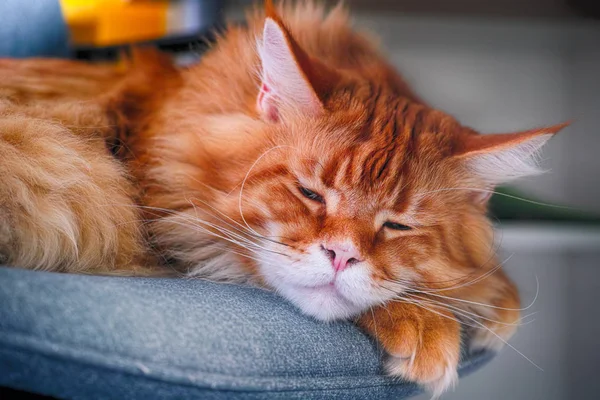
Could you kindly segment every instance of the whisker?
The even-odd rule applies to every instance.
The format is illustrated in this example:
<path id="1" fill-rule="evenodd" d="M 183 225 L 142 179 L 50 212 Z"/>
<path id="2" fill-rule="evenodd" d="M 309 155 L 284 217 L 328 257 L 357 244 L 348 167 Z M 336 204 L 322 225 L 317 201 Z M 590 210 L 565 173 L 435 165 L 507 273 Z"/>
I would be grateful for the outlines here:
<path id="1" fill-rule="evenodd" d="M 538 369 L 543 372 L 544 370 L 537 364 L 511 344 L 495 332 L 487 327 L 485 325 L 471 317 L 466 316 L 464 317 L 470 320 L 477 325 L 485 329 L 493 335 L 507 346 L 513 350 Z"/>
<path id="2" fill-rule="evenodd" d="M 242 206 L 242 202 L 243 190 L 246 182 L 251 172 L 261 159 L 271 152 L 271 151 L 285 147 L 289 147 L 291 146 L 278 145 L 280 146 L 275 146 L 267 150 L 260 155 L 254 162 L 246 174 L 243 180 L 241 185 L 240 190 L 238 201 L 238 205 L 241 217 L 244 223 L 249 230 L 257 235 L 261 235 L 250 227 L 245 218 L 243 214 Z"/>
<path id="3" fill-rule="evenodd" d="M 435 289 L 427 290 L 428 293 L 435 292 L 440 292 L 451 291 L 469 286 L 481 281 L 497 272 L 506 263 L 513 257 L 515 253 L 513 253 L 503 261 L 493 268 L 485 273 L 477 277 L 470 281 L 460 284 L 453 286 L 443 288 L 439 289 Z"/>
<path id="4" fill-rule="evenodd" d="M 426 192 L 417 193 L 416 195 L 423 195 L 440 192 L 446 191 L 463 190 L 475 191 L 476 192 L 490 193 L 509 198 L 514 199 L 528 203 L 555 208 L 568 209 L 574 210 L 573 207 L 557 205 L 550 204 L 527 199 L 505 193 L 500 192 L 493 190 L 489 190 L 477 188 L 463 187 L 457 187 L 455 188 L 446 188 L 434 190 Z"/>
<path id="5" fill-rule="evenodd" d="M 243 252 L 238 252 L 233 250 L 227 249 L 227 253 L 231 253 L 236 254 L 261 263 L 262 264 L 266 265 L 275 266 L 276 268 L 277 265 L 265 261 L 256 257 L 251 256 L 247 254 L 241 253 Z"/>
<path id="6" fill-rule="evenodd" d="M 452 305 L 443 303 L 435 300 L 412 294 L 411 297 L 415 297 L 422 301 L 428 302 L 430 304 L 439 306 L 460 314 L 467 314 L 476 318 L 490 322 L 496 323 L 501 325 L 510 326 L 519 326 L 523 325 L 520 321 L 531 316 L 536 314 L 535 312 L 519 318 L 518 322 L 509 323 L 492 319 L 473 312 L 468 311 Z"/>
<path id="7" fill-rule="evenodd" d="M 486 261 L 478 268 L 476 270 L 464 275 L 455 278 L 436 281 L 410 280 L 405 280 L 397 278 L 397 281 L 406 285 L 407 286 L 413 286 L 416 284 L 422 286 L 426 285 L 429 286 L 438 285 L 446 283 L 459 281 L 455 285 L 460 285 L 464 283 L 473 275 L 478 272 L 480 268 L 488 264 L 493 258 L 497 251 L 501 246 L 502 239 L 499 241 L 493 240 L 498 245 L 490 247 L 490 254 Z M 454 285 L 449 287 L 443 287 L 435 289 L 431 288 L 421 288 L 421 290 L 430 292 L 441 291 L 447 291 L 451 290 L 456 287 Z M 491 274 L 495 272 L 500 268 L 502 264 L 491 269 L 494 271 L 487 271 Z M 503 261 L 507 262 L 508 260 Z"/>
<path id="8" fill-rule="evenodd" d="M 509 308 L 501 307 L 483 303 L 447 296 L 442 295 L 434 293 L 424 292 L 419 290 L 413 289 L 409 289 L 410 292 L 422 293 L 428 296 L 433 296 L 441 298 L 452 301 L 456 301 L 469 304 L 474 305 L 496 309 L 510 311 L 523 311 L 528 309 L 532 307 L 536 301 L 538 297 L 539 293 L 539 281 L 536 275 L 536 293 L 534 298 L 530 304 L 525 307 L 521 308 Z"/>
<path id="9" fill-rule="evenodd" d="M 192 228 L 199 232 L 205 233 L 237 245 L 259 254 L 254 250 L 253 250 L 238 241 L 243 240 L 248 245 L 268 252 L 288 257 L 289 255 L 269 249 L 251 241 L 247 238 L 230 231 L 223 227 L 200 219 L 184 213 L 164 208 L 129 204 L 112 204 L 112 205 L 128 206 L 141 209 L 166 213 L 170 216 L 162 219 L 161 222 L 176 223 L 181 226 Z M 193 222 L 197 223 L 201 223 L 211 227 L 227 237 L 219 235 L 199 225 L 193 224 Z M 174 217 L 182 220 L 187 223 L 179 223 L 173 220 Z M 146 221 L 141 225 L 149 224 L 157 221 Z M 158 214 L 150 214 L 157 217 L 161 215 Z M 238 240 L 232 240 L 237 237 Z"/>
<path id="10" fill-rule="evenodd" d="M 262 246 L 251 241 L 246 238 L 240 238 L 245 242 L 241 242 L 230 237 L 237 234 L 227 231 L 228 233 L 223 232 L 222 228 L 209 222 L 198 219 L 194 219 L 190 216 L 180 214 L 176 214 L 171 217 L 174 218 L 184 218 L 184 215 L 189 218 L 192 218 L 189 225 L 181 225 L 184 226 L 195 226 L 203 229 L 203 232 L 213 234 L 213 236 L 218 237 L 222 239 L 238 245 L 242 247 L 248 248 L 247 245 L 254 247 L 256 249 L 260 249 L 271 253 L 278 254 L 283 256 L 288 257 L 286 254 L 269 249 Z M 200 225 L 195 224 L 203 224 L 208 226 L 218 231 L 223 235 L 227 235 L 229 232 L 229 237 L 218 235 L 205 228 Z M 246 243 L 246 246 L 245 246 L 241 243 Z M 166 221 L 170 221 L 167 218 Z"/>
<path id="11" fill-rule="evenodd" d="M 534 362 L 528 357 L 512 345 L 505 340 L 503 338 L 480 322 L 473 318 L 465 315 L 462 315 L 466 318 L 472 322 L 477 325 L 477 327 L 485 329 L 497 338 L 506 345 L 517 353 L 534 366 L 541 371 L 545 371 L 541 367 Z M 421 304 L 411 303 L 442 316 L 447 316 L 441 313 L 436 312 L 433 310 L 423 307 Z M 472 325 L 466 324 L 463 322 L 458 322 L 465 325 L 473 327 Z M 405 298 L 401 300 L 406 300 Z"/>
<path id="12" fill-rule="evenodd" d="M 423 281 L 407 280 L 397 279 L 397 282 L 409 286 L 414 287 L 415 284 L 422 284 L 433 285 L 445 282 L 449 282 L 457 280 L 462 280 L 456 285 L 452 286 L 433 289 L 434 288 L 420 288 L 419 291 L 421 293 L 430 293 L 451 291 L 460 288 L 472 285 L 490 276 L 496 272 L 501 269 L 502 265 L 509 261 L 514 255 L 514 252 L 506 259 L 501 263 L 495 266 L 495 267 L 470 281 L 464 282 L 466 278 L 467 280 L 474 272 L 468 274 L 462 277 L 443 281 L 432 282 L 430 281 Z M 489 260 L 488 261 L 483 265 L 487 264 Z"/>
<path id="13" fill-rule="evenodd" d="M 252 244 L 256 244 L 247 238 L 241 235 L 231 231 L 223 227 L 216 224 L 213 224 L 207 221 L 203 220 L 198 217 L 197 209 L 195 205 L 189 200 L 189 201 L 193 208 L 196 215 L 194 222 L 195 221 L 196 221 L 200 223 L 203 223 L 221 231 L 222 232 L 233 236 Z M 244 233 L 246 232 L 238 230 L 239 232 Z M 237 229 L 234 226 L 233 228 L 237 230 Z"/>
<path id="14" fill-rule="evenodd" d="M 397 302 L 402 302 L 414 305 L 424 309 L 427 311 L 431 312 L 438 315 L 451 320 L 457 323 L 461 324 L 475 328 L 478 328 L 475 326 L 473 326 L 460 321 L 457 319 L 440 312 L 433 310 L 432 309 L 425 306 L 420 302 L 402 297 L 390 301 Z"/>
<path id="15" fill-rule="evenodd" d="M 266 240 L 276 244 L 282 245 L 287 247 L 291 247 L 289 244 L 283 243 L 272 239 L 263 235 L 257 235 L 254 233 L 249 231 L 246 227 L 227 215 L 208 203 L 200 199 L 194 198 L 193 197 L 192 201 L 198 201 L 205 205 L 209 207 L 218 213 L 231 221 L 243 229 L 237 228 L 221 218 L 220 219 L 217 215 L 211 214 L 212 216 L 221 220 L 222 222 L 235 229 L 246 234 L 253 236 L 258 239 Z"/>
<path id="16" fill-rule="evenodd" d="M 154 211 L 158 211 L 166 213 L 172 218 L 179 218 L 189 223 L 188 225 L 180 224 L 182 226 L 193 227 L 191 226 L 195 226 L 189 222 L 203 223 L 219 231 L 224 230 L 224 228 L 206 221 L 199 219 L 194 219 L 194 217 L 190 215 L 172 210 L 158 207 L 145 206 L 137 205 L 132 205 L 130 206 Z M 265 251 L 281 255 L 287 257 L 287 255 L 276 251 L 265 248 L 255 243 L 250 241 L 246 238 L 244 238 L 248 244 L 261 249 Z M 224 240 L 228 240 L 224 236 L 217 235 L 203 227 L 201 232 L 211 234 Z M 164 222 L 175 222 L 167 218 L 161 219 Z M 236 241 L 235 244 L 242 245 Z M 230 234 L 234 232 L 228 231 Z M 153 220 L 148 222 L 154 222 Z"/>
<path id="17" fill-rule="evenodd" d="M 472 315 L 486 319 L 486 318 L 474 313 L 469 313 L 468 311 L 437 301 L 409 293 L 403 293 L 404 295 L 408 295 L 411 297 L 400 296 L 399 299 L 406 300 L 410 300 L 421 303 L 424 301 L 428 304 L 434 307 L 442 308 L 448 310 L 452 312 L 456 311 L 461 312 L 465 312 Z M 476 329 L 479 329 L 479 327 L 466 324 L 462 321 L 458 322 Z M 496 321 L 490 320 L 490 322 L 497 322 L 501 324 L 503 323 L 500 321 Z"/>
<path id="18" fill-rule="evenodd" d="M 371 305 L 370 310 L 373 319 L 373 323 L 374 327 L 375 335 L 376 338 L 379 337 L 378 334 L 375 315 L 373 308 Z M 382 352 L 379 341 L 377 340 L 375 341 L 377 348 L 378 352 L 380 353 Z"/>
<path id="19" fill-rule="evenodd" d="M 539 295 L 539 280 L 536 275 L 536 293 L 532 301 L 527 306 L 520 308 L 511 308 L 496 306 L 489 304 L 448 296 L 446 296 L 435 293 L 429 291 L 416 289 L 409 286 L 411 282 L 406 282 L 391 280 L 384 280 L 388 283 L 402 285 L 397 291 L 382 286 L 382 289 L 388 290 L 397 295 L 401 292 L 404 295 L 416 295 L 415 293 L 423 294 L 428 297 L 432 296 L 450 301 L 451 301 L 493 309 L 509 311 L 524 311 L 530 309 L 535 303 Z"/>
<path id="20" fill-rule="evenodd" d="M 230 238 L 219 235 L 207 229 L 200 226 L 191 224 L 187 224 L 180 222 L 172 220 L 167 220 L 167 222 L 177 224 L 193 230 L 211 235 L 215 237 L 247 249 L 251 251 L 256 252 L 256 251 L 247 246 L 242 243 Z"/>
<path id="21" fill-rule="evenodd" d="M 186 224 L 173 220 L 166 220 L 166 222 L 177 224 L 185 227 L 205 234 L 212 235 L 212 236 L 246 249 L 247 250 L 255 253 L 260 254 L 257 250 L 251 248 L 244 244 L 237 241 L 217 234 L 207 229 L 197 225 L 190 224 Z"/>

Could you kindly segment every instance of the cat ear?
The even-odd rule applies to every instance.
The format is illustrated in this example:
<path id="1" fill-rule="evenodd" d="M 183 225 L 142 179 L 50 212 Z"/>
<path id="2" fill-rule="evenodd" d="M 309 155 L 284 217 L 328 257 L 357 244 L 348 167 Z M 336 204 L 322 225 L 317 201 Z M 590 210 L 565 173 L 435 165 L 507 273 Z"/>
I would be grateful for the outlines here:
<path id="1" fill-rule="evenodd" d="M 311 58 L 297 43 L 271 7 L 267 12 L 262 39 L 258 43 L 258 51 L 262 67 L 262 79 L 260 91 L 257 100 L 257 107 L 260 114 L 269 121 L 277 121 L 282 114 L 289 112 L 310 115 L 317 115 L 325 110 L 321 97 L 326 89 L 319 84 L 331 79 L 332 72 L 319 62 Z"/>
<path id="2" fill-rule="evenodd" d="M 568 125 L 568 123 L 520 132 L 505 134 L 477 134 L 471 131 L 461 137 L 457 147 L 455 155 L 464 162 L 468 172 L 484 189 L 492 190 L 495 186 L 523 177 L 540 174 L 544 171 L 539 168 L 538 161 L 539 150 L 552 136 Z M 489 197 L 485 191 L 482 195 L 478 196 L 479 200 L 484 201 Z"/>

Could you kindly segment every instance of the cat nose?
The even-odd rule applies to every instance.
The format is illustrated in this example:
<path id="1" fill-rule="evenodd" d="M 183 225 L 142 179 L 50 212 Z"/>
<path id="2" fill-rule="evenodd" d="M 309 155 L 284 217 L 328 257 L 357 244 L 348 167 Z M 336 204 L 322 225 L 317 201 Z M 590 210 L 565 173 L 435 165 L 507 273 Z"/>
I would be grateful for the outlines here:
<path id="1" fill-rule="evenodd" d="M 321 246 L 328 255 L 332 263 L 333 268 L 336 272 L 340 272 L 348 267 L 361 261 L 360 258 L 360 254 L 357 248 L 350 244 L 346 244 L 330 243 L 332 244 L 323 245 Z"/>

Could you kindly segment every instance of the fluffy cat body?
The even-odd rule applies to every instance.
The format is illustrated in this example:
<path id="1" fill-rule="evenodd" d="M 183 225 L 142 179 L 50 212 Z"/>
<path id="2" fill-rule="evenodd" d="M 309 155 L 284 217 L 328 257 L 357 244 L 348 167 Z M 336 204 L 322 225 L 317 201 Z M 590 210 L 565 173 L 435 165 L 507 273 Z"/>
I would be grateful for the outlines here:
<path id="1" fill-rule="evenodd" d="M 460 349 L 461 323 L 472 332 L 471 347 L 498 349 L 512 334 L 519 319 L 519 298 L 515 286 L 502 272 L 495 257 L 492 227 L 486 216 L 486 199 L 496 184 L 536 173 L 535 154 L 562 125 L 512 134 L 481 135 L 425 104 L 411 91 L 370 40 L 350 28 L 345 10 L 340 6 L 327 13 L 312 2 L 275 8 L 267 1 L 267 13 L 257 10 L 248 15 L 248 27 L 230 26 L 197 65 L 177 69 L 167 57 L 150 50 L 136 50 L 127 69 L 83 65 L 66 61 L 0 61 L 0 152 L 0 255 L 5 263 L 25 268 L 84 273 L 155 275 L 171 269 L 154 267 L 167 259 L 169 265 L 188 275 L 237 282 L 251 281 L 274 289 L 305 312 L 321 320 L 350 319 L 377 338 L 388 353 L 387 372 L 427 385 L 437 395 L 455 383 Z"/>

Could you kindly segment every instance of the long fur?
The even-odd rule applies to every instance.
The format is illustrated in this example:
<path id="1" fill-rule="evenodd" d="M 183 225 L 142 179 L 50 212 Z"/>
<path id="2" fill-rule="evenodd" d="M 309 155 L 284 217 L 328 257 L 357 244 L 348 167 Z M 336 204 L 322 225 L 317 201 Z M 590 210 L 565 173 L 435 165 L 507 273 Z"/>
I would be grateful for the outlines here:
<path id="1" fill-rule="evenodd" d="M 322 320 L 351 318 L 379 340 L 389 355 L 387 372 L 423 383 L 437 395 L 455 383 L 460 347 L 460 322 L 473 330 L 473 347 L 497 348 L 511 336 L 519 319 L 519 295 L 514 285 L 499 268 L 483 192 L 502 182 L 537 172 L 531 161 L 543 143 L 563 126 L 549 127 L 517 134 L 481 135 L 419 100 L 368 37 L 352 29 L 341 5 L 328 12 L 310 0 L 294 5 L 269 6 L 269 18 L 258 8 L 248 14 L 246 27 L 230 26 L 196 66 L 179 69 L 164 55 L 148 49 L 136 50 L 124 69 L 62 61 L 0 61 L 0 224 L 0 255 L 2 262 L 22 268 L 83 273 L 149 275 L 172 271 L 224 281 L 250 281 L 275 289 L 304 312 Z M 331 266 L 340 243 L 351 247 L 356 255 L 351 266 L 340 269 Z"/>

